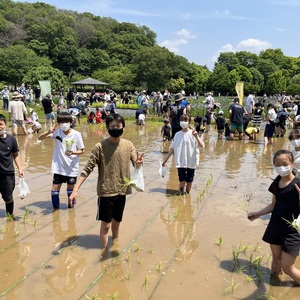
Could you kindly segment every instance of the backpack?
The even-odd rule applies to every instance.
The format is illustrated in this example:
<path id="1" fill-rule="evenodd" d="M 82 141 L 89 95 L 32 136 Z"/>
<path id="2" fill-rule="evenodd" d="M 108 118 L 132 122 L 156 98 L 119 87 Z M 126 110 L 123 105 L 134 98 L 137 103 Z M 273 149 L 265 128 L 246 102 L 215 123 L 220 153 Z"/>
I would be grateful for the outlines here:
<path id="1" fill-rule="evenodd" d="M 171 105 L 170 108 L 170 118 L 175 118 L 177 116 L 178 110 L 178 106 L 176 105 Z"/>

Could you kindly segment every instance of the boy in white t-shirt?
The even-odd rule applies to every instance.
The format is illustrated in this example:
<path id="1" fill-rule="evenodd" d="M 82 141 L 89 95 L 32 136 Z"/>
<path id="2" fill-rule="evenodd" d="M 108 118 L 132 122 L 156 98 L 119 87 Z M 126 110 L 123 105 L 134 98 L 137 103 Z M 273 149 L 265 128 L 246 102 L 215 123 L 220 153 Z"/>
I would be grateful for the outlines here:
<path id="1" fill-rule="evenodd" d="M 74 207 L 75 201 L 71 202 L 69 197 L 72 193 L 74 186 L 76 183 L 79 170 L 79 158 L 78 156 L 84 153 L 84 145 L 81 133 L 71 128 L 72 117 L 69 113 L 63 112 L 57 116 L 57 123 L 59 124 L 59 128 L 50 129 L 42 134 L 38 138 L 41 140 L 48 138 L 55 139 L 55 145 L 53 154 L 51 170 L 54 175 L 53 178 L 53 184 L 51 192 L 52 204 L 54 209 L 59 209 L 60 199 L 59 194 L 62 183 L 67 183 L 68 208 Z"/>
<path id="2" fill-rule="evenodd" d="M 186 189 L 186 193 L 189 193 L 191 189 L 194 176 L 195 169 L 199 162 L 199 153 L 197 147 L 204 148 L 204 143 L 199 136 L 196 130 L 190 128 L 191 117 L 185 114 L 180 117 L 180 125 L 182 129 L 175 134 L 174 139 L 170 146 L 170 149 L 166 157 L 162 163 L 162 166 L 164 166 L 171 155 L 174 154 L 175 165 L 178 171 L 179 183 L 179 194 L 182 195 L 184 194 L 184 189 Z"/>

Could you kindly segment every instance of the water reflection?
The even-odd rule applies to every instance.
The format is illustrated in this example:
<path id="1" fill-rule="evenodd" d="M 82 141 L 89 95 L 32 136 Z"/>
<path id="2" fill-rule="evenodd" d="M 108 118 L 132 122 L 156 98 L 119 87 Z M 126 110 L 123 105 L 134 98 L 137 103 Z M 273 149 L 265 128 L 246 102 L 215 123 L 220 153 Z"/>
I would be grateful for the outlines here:
<path id="1" fill-rule="evenodd" d="M 59 210 L 53 212 L 53 230 L 55 238 L 57 242 L 53 254 L 56 255 L 56 261 L 58 265 L 53 266 L 53 272 L 46 276 L 46 280 L 49 286 L 55 293 L 57 295 L 63 296 L 66 292 L 68 293 L 76 289 L 78 281 L 83 277 L 86 266 L 86 260 L 84 255 L 82 255 L 82 249 L 73 244 L 77 237 L 75 218 L 76 211 L 72 209 L 67 211 L 68 220 L 66 225 L 64 223 L 65 229 L 62 224 L 65 220 L 67 215 L 61 216 Z"/>
<path id="2" fill-rule="evenodd" d="M 191 259 L 195 251 L 198 247 L 198 242 L 194 239 L 196 228 L 195 222 L 193 214 L 194 210 L 191 203 L 191 198 L 190 194 L 185 196 L 177 196 L 170 200 L 170 211 L 162 210 L 161 209 L 160 216 L 161 221 L 165 224 L 168 234 L 170 242 L 175 249 L 179 246 L 177 253 L 177 262 L 180 263 L 186 260 L 187 261 Z"/>

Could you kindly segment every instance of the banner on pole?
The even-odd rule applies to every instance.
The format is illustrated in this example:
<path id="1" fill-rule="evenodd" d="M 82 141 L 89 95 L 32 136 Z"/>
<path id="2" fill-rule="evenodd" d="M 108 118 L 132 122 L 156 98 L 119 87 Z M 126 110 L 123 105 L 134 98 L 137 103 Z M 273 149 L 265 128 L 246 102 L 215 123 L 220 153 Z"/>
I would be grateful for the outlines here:
<path id="1" fill-rule="evenodd" d="M 235 87 L 239 100 L 239 102 L 242 106 L 243 105 L 244 89 L 244 82 L 240 81 L 236 83 L 236 87 Z"/>
<path id="2" fill-rule="evenodd" d="M 41 90 L 41 97 L 43 98 L 47 95 L 45 94 L 50 94 L 51 96 L 51 82 L 49 81 L 39 81 L 39 85 Z"/>

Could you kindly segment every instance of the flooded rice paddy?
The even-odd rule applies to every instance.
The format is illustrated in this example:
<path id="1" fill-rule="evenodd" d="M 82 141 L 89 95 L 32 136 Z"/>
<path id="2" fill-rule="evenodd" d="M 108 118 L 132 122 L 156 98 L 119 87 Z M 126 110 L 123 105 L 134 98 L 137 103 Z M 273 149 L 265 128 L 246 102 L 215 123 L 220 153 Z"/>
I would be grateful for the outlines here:
<path id="1" fill-rule="evenodd" d="M 270 278 L 271 259 L 269 245 L 264 243 L 261 238 L 268 222 L 269 215 L 250 223 L 247 218 L 247 211 L 261 208 L 271 201 L 271 195 L 267 190 L 273 178 L 272 156 L 276 150 L 290 147 L 287 138 L 276 138 L 273 145 L 264 150 L 262 132 L 257 141 L 217 141 L 215 130 L 205 136 L 205 148 L 200 153 L 200 162 L 190 196 L 175 196 L 178 186 L 177 171 L 171 159 L 167 162 L 168 172 L 164 179 L 158 173 L 159 161 L 169 149 L 169 142 L 162 143 L 160 132 L 161 124 L 149 122 L 145 127 L 138 127 L 128 120 L 124 137 L 134 142 L 138 151 L 145 152 L 144 170 L 145 192 L 136 192 L 128 196 L 119 238 L 110 244 L 108 253 L 101 253 L 99 237 L 100 222 L 96 221 L 96 191 L 97 171 L 93 172 L 82 186 L 74 209 L 67 209 L 66 185 L 61 188 L 61 209 L 53 212 L 50 195 L 52 176 L 50 170 L 53 147 L 53 140 L 38 141 L 36 135 L 18 136 L 21 157 L 25 170 L 25 179 L 32 193 L 23 200 L 18 199 L 18 190 L 15 188 L 15 209 L 16 221 L 6 220 L 4 202 L 0 201 L 0 298 L 21 300 L 32 299 L 176 299 L 300 299 L 300 288 L 295 286 L 289 277 L 282 275 L 280 282 Z M 75 129 L 82 131 L 86 152 L 80 158 L 80 169 L 84 166 L 95 143 L 107 136 L 104 125 L 83 125 Z M 300 267 L 299 258 L 296 265 Z"/>

